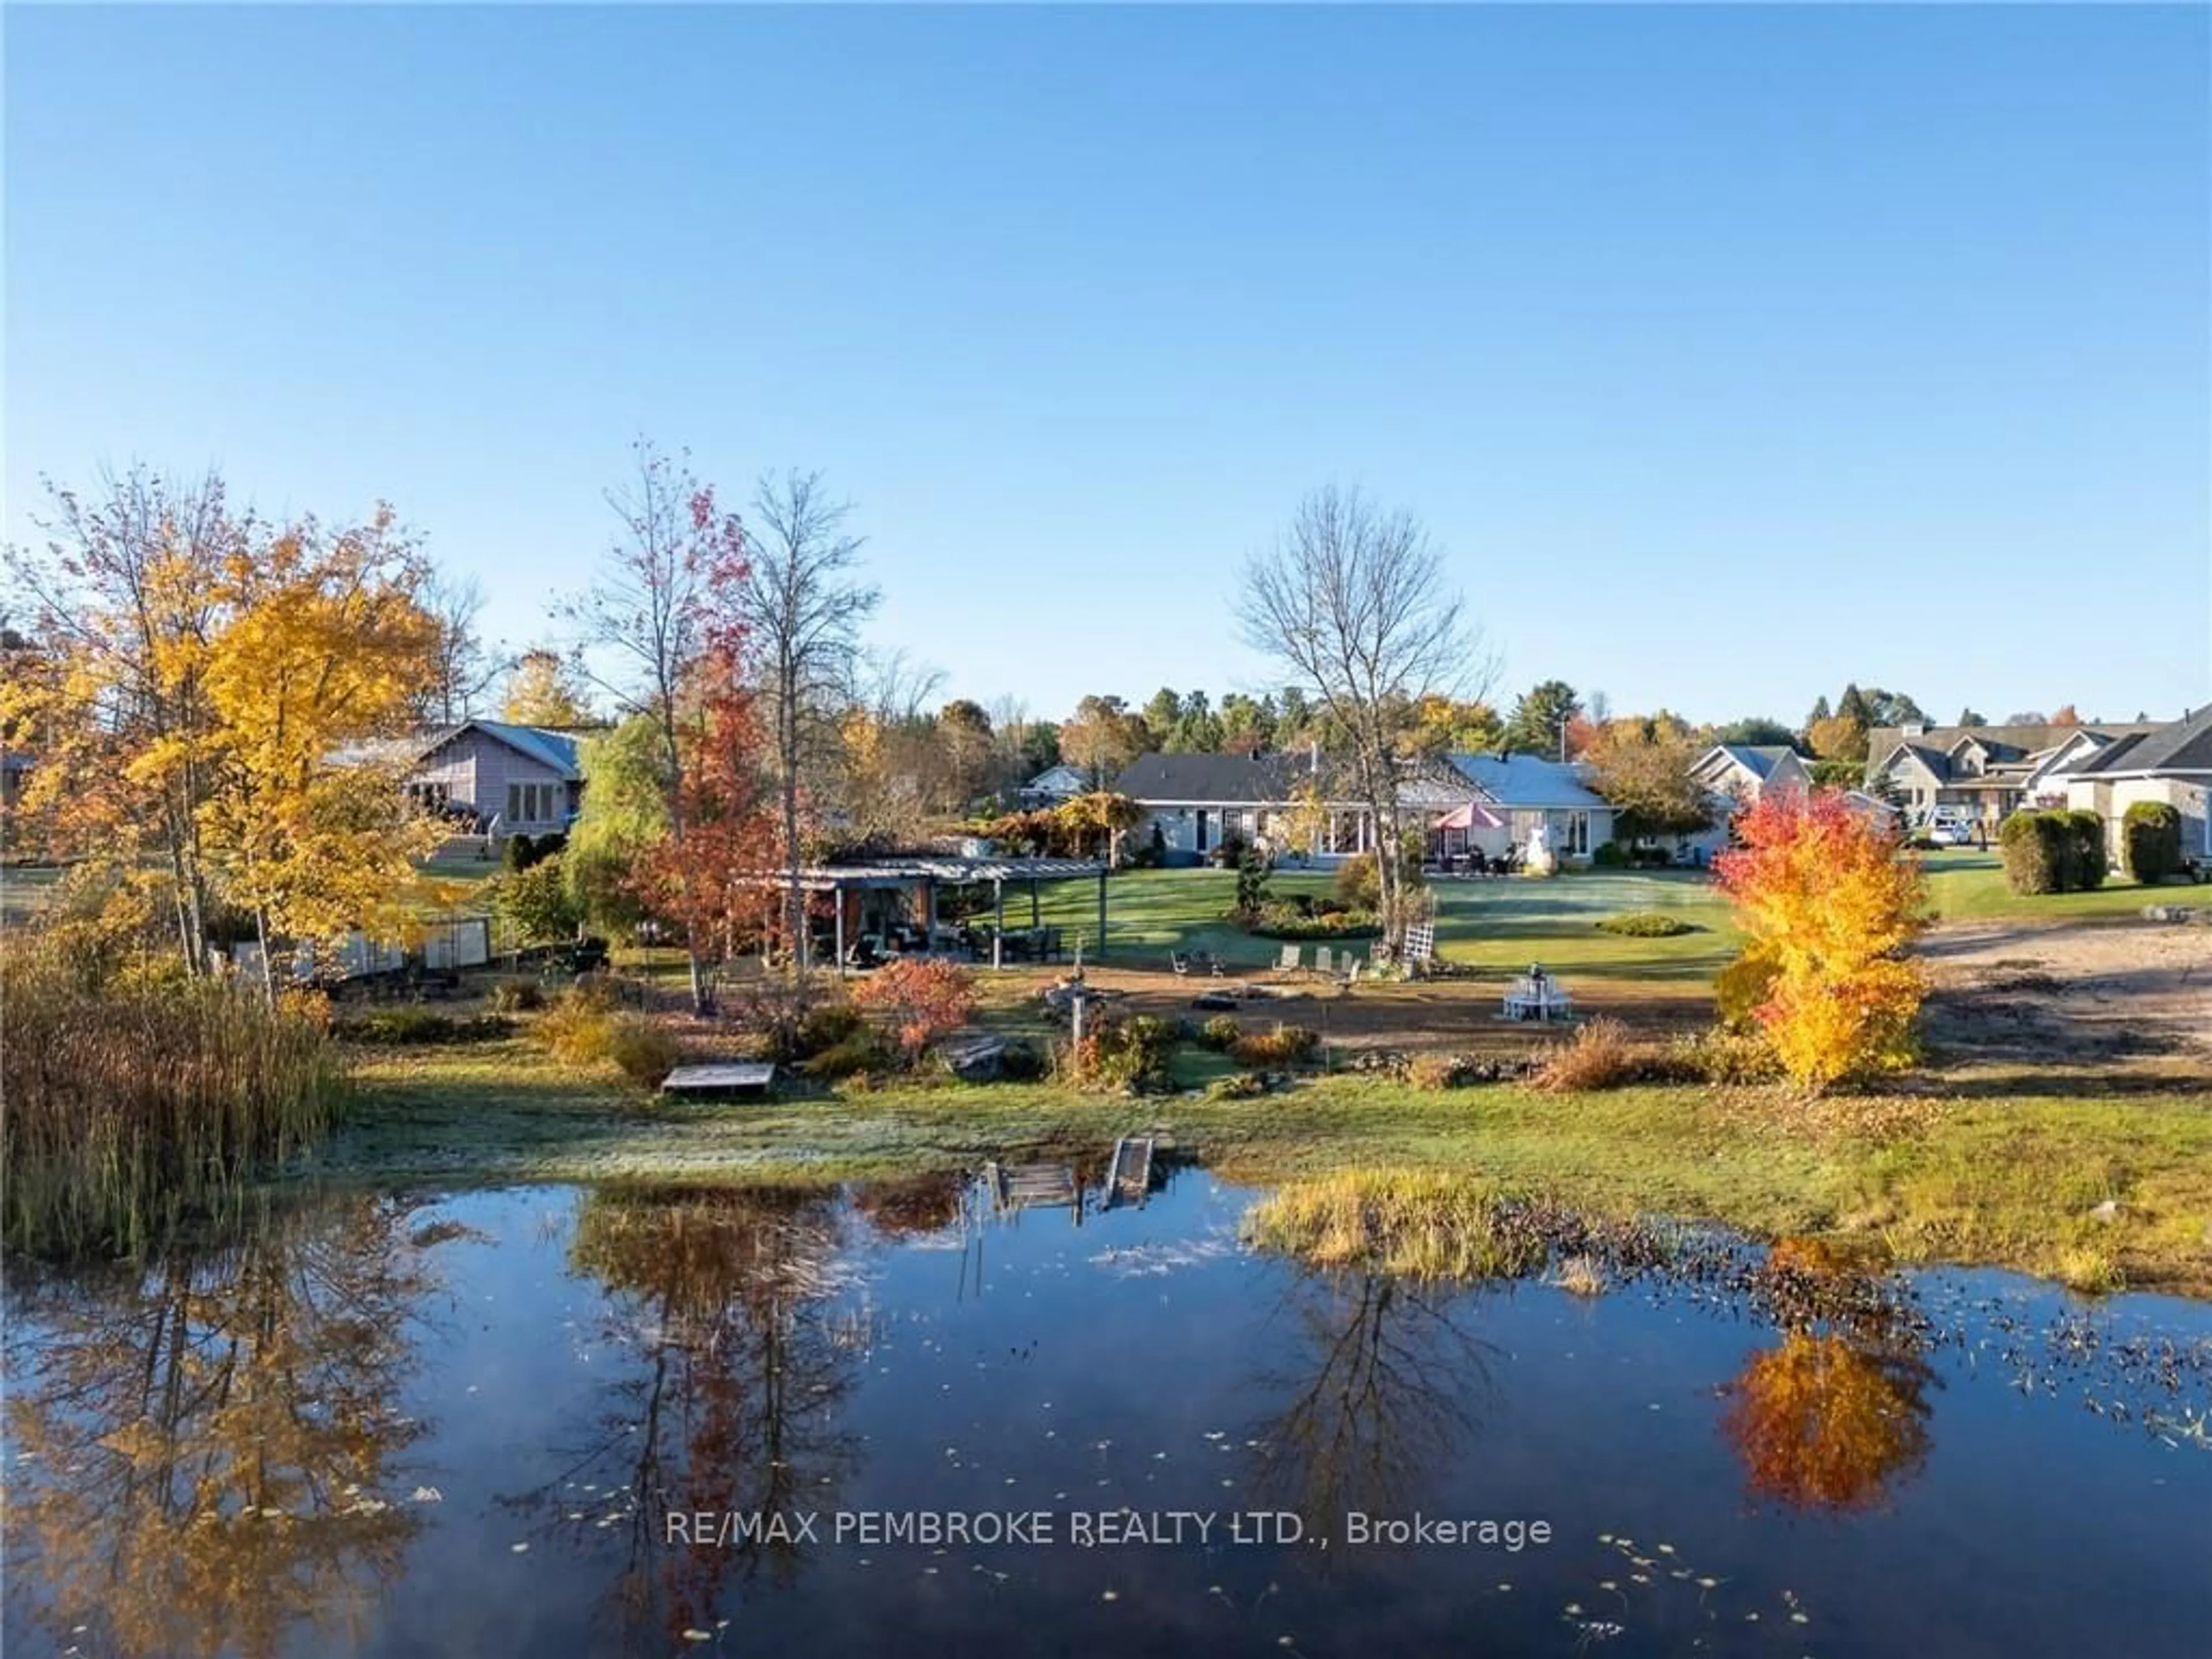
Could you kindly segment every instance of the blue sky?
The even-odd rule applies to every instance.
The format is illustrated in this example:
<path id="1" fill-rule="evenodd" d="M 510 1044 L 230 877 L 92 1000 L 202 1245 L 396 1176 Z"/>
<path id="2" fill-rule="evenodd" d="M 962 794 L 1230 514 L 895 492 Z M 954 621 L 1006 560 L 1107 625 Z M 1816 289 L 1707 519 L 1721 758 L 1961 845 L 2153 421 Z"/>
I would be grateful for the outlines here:
<path id="1" fill-rule="evenodd" d="M 1504 664 L 1501 694 L 1555 674 L 1627 708 L 1795 718 L 1849 678 L 1911 692 L 1939 718 L 2076 703 L 2084 715 L 2170 714 L 2212 697 L 2212 41 L 2203 9 L 41 9 L 5 11 L 7 537 L 27 538 L 40 473 L 85 481 L 104 460 L 222 471 L 264 511 L 356 515 L 382 496 L 493 593 L 492 630 L 519 644 L 551 635 L 547 601 L 588 580 L 633 435 L 683 446 L 727 495 L 766 467 L 818 466 L 853 501 L 885 600 L 875 636 L 947 670 L 947 691 L 1063 714 L 1085 692 L 1264 684 L 1229 619 L 1237 568 L 1318 481 L 1353 482 L 1425 519 Z"/>

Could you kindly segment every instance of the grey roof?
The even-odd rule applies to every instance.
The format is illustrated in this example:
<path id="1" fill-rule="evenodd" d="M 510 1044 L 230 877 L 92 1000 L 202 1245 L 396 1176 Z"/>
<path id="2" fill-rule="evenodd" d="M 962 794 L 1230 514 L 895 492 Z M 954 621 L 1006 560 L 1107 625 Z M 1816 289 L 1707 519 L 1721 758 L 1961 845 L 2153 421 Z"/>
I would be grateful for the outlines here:
<path id="1" fill-rule="evenodd" d="M 973 858 L 943 855 L 887 855 L 849 863 L 804 866 L 799 872 L 801 887 L 819 892 L 840 887 L 905 886 L 927 879 L 949 884 L 1015 880 L 1058 881 L 1101 876 L 1109 867 L 1098 860 L 1056 858 L 1002 856 Z M 778 872 L 747 878 L 750 885 L 777 885 L 787 880 L 787 873 Z"/>
<path id="2" fill-rule="evenodd" d="M 2212 704 L 2192 715 L 2114 742 L 2075 769 L 2074 776 L 2212 770 Z"/>
<path id="3" fill-rule="evenodd" d="M 1139 802 L 1159 802 L 1243 805 L 1279 804 L 1290 800 L 1293 787 L 1307 771 L 1301 759 L 1282 754 L 1153 753 L 1139 757 L 1126 768 L 1115 782 L 1114 791 Z"/>
<path id="4" fill-rule="evenodd" d="M 1542 807 L 1606 808 L 1609 804 L 1583 782 L 1575 765 L 1528 753 L 1504 754 L 1454 754 L 1450 763 L 1493 803 L 1510 807 L 1538 808 Z"/>
<path id="5" fill-rule="evenodd" d="M 1995 726 L 1930 726 L 1910 737 L 1904 727 L 1878 726 L 1869 732 L 1869 769 L 1878 769 L 1899 747 L 1917 745 L 1946 755 L 1965 738 L 1971 737 L 1980 743 L 1992 762 L 2017 762 L 2049 750 L 2084 731 L 2110 738 L 2155 729 L 2153 726 L 2136 723 L 2094 722 L 2071 725 L 2033 724 Z"/>
<path id="6" fill-rule="evenodd" d="M 1784 758 L 1796 758 L 1796 750 L 1785 745 L 1717 744 L 1715 749 L 1735 760 L 1761 781 L 1765 781 Z"/>
<path id="7" fill-rule="evenodd" d="M 578 741 L 575 734 L 554 729 L 474 719 L 447 735 L 453 736 L 473 726 L 562 774 L 572 781 L 581 777 L 578 762 Z"/>

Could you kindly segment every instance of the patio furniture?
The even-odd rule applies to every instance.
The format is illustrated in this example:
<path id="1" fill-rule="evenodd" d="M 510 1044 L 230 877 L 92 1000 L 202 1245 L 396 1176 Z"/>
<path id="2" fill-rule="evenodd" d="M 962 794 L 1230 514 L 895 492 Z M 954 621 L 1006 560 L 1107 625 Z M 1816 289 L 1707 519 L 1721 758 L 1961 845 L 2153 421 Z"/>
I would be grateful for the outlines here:
<path id="1" fill-rule="evenodd" d="M 1277 973 L 1291 974 L 1301 970 L 1302 947 L 1295 943 L 1286 943 L 1281 946 L 1277 964 Z"/>
<path id="2" fill-rule="evenodd" d="M 1544 1021 L 1571 1017 L 1571 995 L 1539 967 L 1533 967 L 1528 974 L 1521 977 L 1507 993 L 1504 1000 L 1504 1016 L 1509 1019 Z"/>
<path id="3" fill-rule="evenodd" d="M 1172 971 L 1179 977 L 1188 977 L 1190 967 L 1190 958 L 1182 953 L 1170 951 L 1170 964 Z"/>
<path id="4" fill-rule="evenodd" d="M 1348 991 L 1358 983 L 1363 964 L 1361 959 L 1347 952 L 1345 957 L 1340 981 L 1345 989 Z"/>
<path id="5" fill-rule="evenodd" d="M 1327 977 L 1333 977 L 1336 972 L 1334 949 L 1327 945 L 1318 945 L 1315 949 L 1314 972 Z"/>

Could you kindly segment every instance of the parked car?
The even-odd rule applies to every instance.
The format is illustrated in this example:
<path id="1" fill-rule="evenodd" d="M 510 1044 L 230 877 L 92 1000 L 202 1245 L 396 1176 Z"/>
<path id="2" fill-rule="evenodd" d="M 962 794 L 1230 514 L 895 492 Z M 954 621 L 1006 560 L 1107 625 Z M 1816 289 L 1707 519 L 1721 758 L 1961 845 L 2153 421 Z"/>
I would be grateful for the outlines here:
<path id="1" fill-rule="evenodd" d="M 1955 822 L 1936 822 L 1929 824 L 1922 833 L 1925 840 L 1938 848 L 1966 847 L 1971 843 L 1972 835 L 1966 824 Z"/>

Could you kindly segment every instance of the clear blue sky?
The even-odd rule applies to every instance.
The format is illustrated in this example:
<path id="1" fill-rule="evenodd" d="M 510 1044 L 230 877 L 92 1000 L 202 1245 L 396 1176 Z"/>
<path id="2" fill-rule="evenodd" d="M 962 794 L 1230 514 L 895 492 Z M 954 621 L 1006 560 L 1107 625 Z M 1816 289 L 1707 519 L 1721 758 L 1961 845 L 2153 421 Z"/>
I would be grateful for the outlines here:
<path id="1" fill-rule="evenodd" d="M 1318 480 L 1352 481 L 1426 519 L 1505 661 L 1504 692 L 1554 674 L 1630 708 L 1796 718 L 1849 678 L 1911 692 L 1938 717 L 2077 703 L 2084 715 L 2170 714 L 2212 696 L 2212 33 L 2197 9 L 635 10 L 44 9 L 5 10 L 7 536 L 27 538 L 39 473 L 84 481 L 103 460 L 221 469 L 262 509 L 353 515 L 381 495 L 494 593 L 493 630 L 520 644 L 548 635 L 547 599 L 584 582 L 611 526 L 601 497 L 639 432 L 683 446 L 727 493 L 770 465 L 818 466 L 854 501 L 886 600 L 876 635 L 949 670 L 948 691 L 1062 714 L 1085 692 L 1262 684 L 1229 621 L 1237 569 Z"/>

